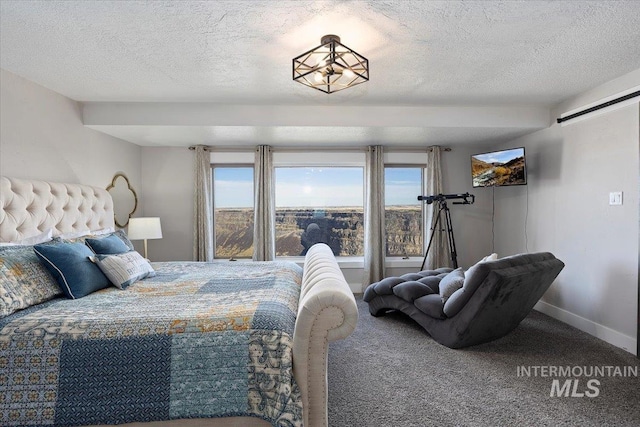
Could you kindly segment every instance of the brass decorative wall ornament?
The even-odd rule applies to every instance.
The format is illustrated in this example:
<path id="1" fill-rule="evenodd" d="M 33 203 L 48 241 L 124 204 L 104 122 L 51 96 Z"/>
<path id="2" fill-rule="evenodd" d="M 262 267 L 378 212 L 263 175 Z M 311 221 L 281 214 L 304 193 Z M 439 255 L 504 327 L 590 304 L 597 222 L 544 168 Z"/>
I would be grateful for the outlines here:
<path id="1" fill-rule="evenodd" d="M 105 188 L 111 195 L 114 202 L 114 219 L 115 225 L 119 228 L 123 228 L 127 226 L 131 217 L 135 212 L 137 208 L 138 202 L 137 194 L 131 185 L 127 177 L 122 173 L 116 173 L 113 178 L 111 183 Z"/>

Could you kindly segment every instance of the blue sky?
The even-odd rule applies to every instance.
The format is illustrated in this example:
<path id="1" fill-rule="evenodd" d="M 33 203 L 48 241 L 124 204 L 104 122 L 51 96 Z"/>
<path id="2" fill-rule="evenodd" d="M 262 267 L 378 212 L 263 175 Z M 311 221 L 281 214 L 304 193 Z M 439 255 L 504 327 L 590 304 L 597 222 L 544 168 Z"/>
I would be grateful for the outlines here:
<path id="1" fill-rule="evenodd" d="M 214 206 L 217 208 L 230 208 L 253 207 L 253 168 L 249 167 L 216 167 L 214 170 L 214 184 L 213 188 L 214 198 Z"/>
<path id="2" fill-rule="evenodd" d="M 421 204 L 417 200 L 417 195 L 422 195 L 421 184 L 422 176 L 420 168 L 397 168 L 394 167 L 385 169 L 385 205 L 412 205 Z"/>
<path id="3" fill-rule="evenodd" d="M 275 170 L 276 192 L 276 207 L 323 207 L 363 205 L 363 168 L 324 168 L 320 167 L 290 168 L 282 167 Z M 253 168 L 231 168 L 215 167 L 214 191 L 215 207 L 220 208 L 253 207 Z M 421 176 L 419 168 L 387 168 L 385 173 L 386 205 L 403 205 L 418 204 L 417 196 L 421 194 Z"/>
<path id="4" fill-rule="evenodd" d="M 505 163 L 517 157 L 524 156 L 524 148 L 514 148 L 516 149 L 511 149 L 482 154 L 473 155 L 473 157 L 487 163 L 492 163 L 496 162 Z"/>

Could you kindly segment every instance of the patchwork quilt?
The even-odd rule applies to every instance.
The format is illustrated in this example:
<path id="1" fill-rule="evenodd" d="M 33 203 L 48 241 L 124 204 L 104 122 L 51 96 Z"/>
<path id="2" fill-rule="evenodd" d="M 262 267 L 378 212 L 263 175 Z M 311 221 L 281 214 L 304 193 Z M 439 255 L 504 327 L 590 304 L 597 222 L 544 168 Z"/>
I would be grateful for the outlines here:
<path id="1" fill-rule="evenodd" d="M 292 372 L 292 345 L 302 271 L 295 263 L 269 262 L 187 263 L 153 263 L 157 275 L 135 283 L 125 290 L 110 287 L 77 300 L 57 299 L 20 311 L 0 320 L 0 426 L 113 424 L 161 420 L 234 416 L 260 417 L 275 426 L 302 426 L 302 407 L 300 393 Z"/>

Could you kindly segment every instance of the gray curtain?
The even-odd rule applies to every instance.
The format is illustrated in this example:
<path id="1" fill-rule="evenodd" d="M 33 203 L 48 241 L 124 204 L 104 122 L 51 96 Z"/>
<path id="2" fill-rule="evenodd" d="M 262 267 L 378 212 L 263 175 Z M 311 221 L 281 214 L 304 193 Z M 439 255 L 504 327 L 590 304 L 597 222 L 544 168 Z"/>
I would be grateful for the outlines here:
<path id="1" fill-rule="evenodd" d="M 195 186 L 194 209 L 194 235 L 193 258 L 197 261 L 213 261 L 213 236 L 212 227 L 213 223 L 212 200 L 212 190 L 211 173 L 210 156 L 206 146 L 194 146 L 195 156 L 195 165 L 194 170 Z"/>
<path id="2" fill-rule="evenodd" d="M 425 264 L 425 269 L 433 269 L 443 267 L 451 266 L 450 256 L 450 252 L 447 239 L 445 217 L 443 212 L 434 233 L 433 241 Z M 440 146 L 431 146 L 427 152 L 427 166 L 426 170 L 427 176 L 427 184 L 426 182 L 427 195 L 435 195 L 443 193 L 442 183 L 441 160 L 441 152 L 442 150 Z M 427 206 L 427 216 L 426 223 L 428 226 L 428 239 L 431 235 L 431 232 L 434 228 L 439 208 L 439 203 L 433 203 Z"/>
<path id="3" fill-rule="evenodd" d="M 255 193 L 254 206 L 255 210 L 254 215 L 254 249 L 253 260 L 258 261 L 269 261 L 275 259 L 275 200 L 272 163 L 272 154 L 271 147 L 266 145 L 262 145 L 257 147 L 255 158 L 254 189 Z"/>
<path id="4" fill-rule="evenodd" d="M 386 236 L 385 229 L 384 171 L 384 155 L 382 146 L 369 146 L 367 152 L 365 170 L 365 207 L 364 228 L 365 232 L 364 241 L 364 267 L 363 290 L 371 283 L 379 281 L 385 277 Z"/>

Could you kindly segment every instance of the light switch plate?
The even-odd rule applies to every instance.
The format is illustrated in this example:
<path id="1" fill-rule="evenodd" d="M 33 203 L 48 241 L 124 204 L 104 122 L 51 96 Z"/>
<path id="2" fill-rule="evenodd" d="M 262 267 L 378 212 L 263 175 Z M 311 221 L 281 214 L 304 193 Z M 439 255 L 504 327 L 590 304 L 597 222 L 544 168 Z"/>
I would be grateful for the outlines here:
<path id="1" fill-rule="evenodd" d="M 610 192 L 609 197 L 609 205 L 622 205 L 623 203 L 623 192 Z"/>

